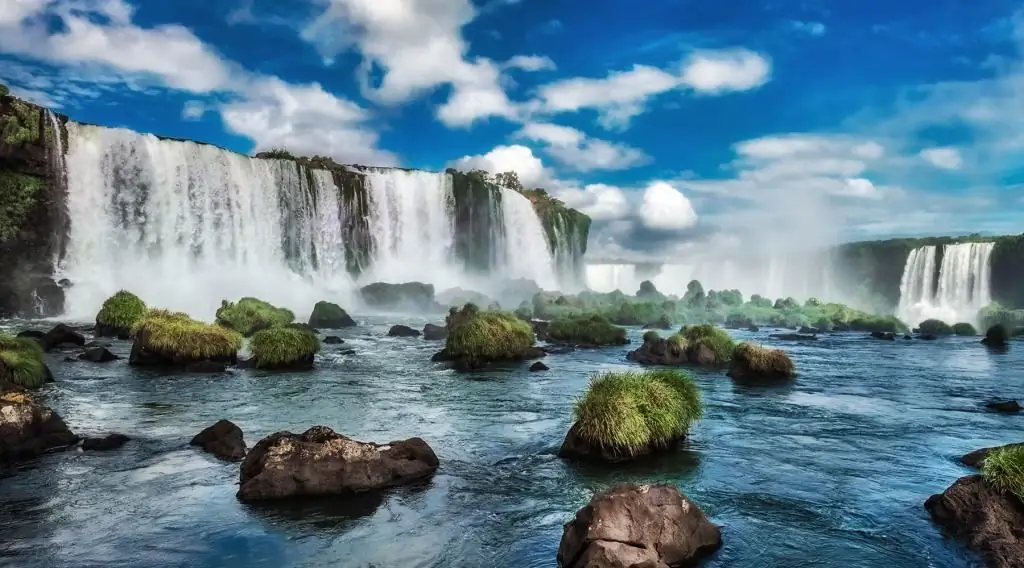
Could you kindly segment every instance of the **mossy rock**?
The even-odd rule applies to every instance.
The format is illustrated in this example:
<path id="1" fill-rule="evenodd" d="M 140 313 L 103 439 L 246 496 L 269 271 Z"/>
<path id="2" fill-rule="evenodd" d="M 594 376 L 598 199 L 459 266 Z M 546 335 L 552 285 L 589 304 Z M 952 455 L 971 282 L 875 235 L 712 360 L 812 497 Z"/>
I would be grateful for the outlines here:
<path id="1" fill-rule="evenodd" d="M 509 313 L 492 311 L 481 311 L 475 304 L 467 304 L 460 310 L 452 308 L 446 321 L 448 332 L 444 350 L 435 356 L 434 360 L 454 361 L 461 362 L 460 367 L 473 368 L 493 361 L 517 361 L 537 356 L 534 346 L 535 336 L 530 324 Z"/>
<path id="2" fill-rule="evenodd" d="M 40 136 L 41 107 L 36 106 L 16 98 L 10 101 L 10 111 L 0 116 L 0 142 L 9 146 L 19 146 L 39 140 Z"/>
<path id="3" fill-rule="evenodd" d="M 315 305 L 308 322 L 309 325 L 316 328 L 339 329 L 349 327 L 354 327 L 358 324 L 349 316 L 346 311 L 336 304 L 324 301 L 319 301 Z"/>
<path id="4" fill-rule="evenodd" d="M 45 364 L 43 358 L 43 348 L 39 341 L 28 337 L 17 337 L 6 334 L 0 334 L 0 383 L 5 381 L 24 388 L 32 389 L 39 388 L 44 384 L 53 380 L 51 372 Z"/>
<path id="5" fill-rule="evenodd" d="M 734 348 L 728 376 L 739 381 L 746 380 L 767 380 L 790 379 L 796 376 L 795 366 L 791 358 L 783 350 L 764 347 L 758 344 L 750 343 L 741 343 Z"/>
<path id="6" fill-rule="evenodd" d="M 290 326 L 276 326 L 262 330 L 252 336 L 249 347 L 253 355 L 253 362 L 256 368 L 278 370 L 307 370 L 313 367 L 315 356 L 321 349 L 321 344 L 316 335 L 301 327 L 288 325 Z"/>
<path id="7" fill-rule="evenodd" d="M 981 473 L 984 480 L 991 486 L 1006 493 L 1014 495 L 1019 499 L 1024 500 L 1024 446 L 1018 445 L 1010 445 L 997 448 L 986 455 L 982 464 Z"/>
<path id="8" fill-rule="evenodd" d="M 207 361 L 234 364 L 237 360 L 237 354 L 244 340 L 238 332 L 217 324 L 209 324 L 195 320 L 183 313 L 156 309 L 151 309 L 138 321 L 132 331 L 135 339 L 129 361 L 130 365 L 147 366 L 186 366 L 192 363 Z"/>
<path id="9" fill-rule="evenodd" d="M 628 343 L 625 329 L 614 325 L 605 317 L 598 315 L 577 317 L 564 317 L 553 320 L 548 328 L 547 337 L 551 342 L 585 346 L 599 346 L 624 345 Z"/>
<path id="10" fill-rule="evenodd" d="M 577 402 L 574 412 L 574 422 L 559 452 L 561 457 L 612 462 L 624 461 L 665 449 L 685 437 L 691 425 L 702 416 L 702 402 L 698 386 L 688 374 L 678 370 L 661 369 L 644 371 L 608 372 L 595 376 L 583 397 Z"/>
<path id="11" fill-rule="evenodd" d="M 959 336 L 975 336 L 978 334 L 976 328 L 972 324 L 964 322 L 953 324 L 952 329 L 952 334 Z"/>
<path id="12" fill-rule="evenodd" d="M 294 313 L 287 309 L 278 307 L 259 299 L 251 297 L 243 297 L 237 302 L 222 301 L 221 307 L 216 311 L 216 319 L 218 324 L 241 333 L 244 337 L 249 337 L 261 330 L 277 325 L 285 325 L 294 322 Z"/>
<path id="13" fill-rule="evenodd" d="M 723 329 L 711 324 L 697 324 L 682 327 L 675 341 L 685 340 L 686 347 L 691 350 L 703 347 L 713 355 L 714 361 L 710 364 L 719 365 L 724 365 L 731 361 L 735 344 L 731 336 Z"/>
<path id="14" fill-rule="evenodd" d="M 145 314 L 147 310 L 146 304 L 134 294 L 125 290 L 120 290 L 105 301 L 96 317 L 95 337 L 117 337 L 121 339 L 128 339 L 134 326 Z"/>
<path id="15" fill-rule="evenodd" d="M 987 346 L 995 348 L 1005 348 L 1008 344 L 1009 339 L 1011 335 L 1010 330 L 1004 324 L 996 324 L 989 327 L 985 335 L 981 342 Z"/>
<path id="16" fill-rule="evenodd" d="M 920 323 L 918 327 L 918 331 L 920 335 L 946 336 L 951 335 L 955 332 L 949 324 L 937 319 L 929 319 Z"/>
<path id="17" fill-rule="evenodd" d="M 30 214 L 41 198 L 44 182 L 41 178 L 21 173 L 5 170 L 0 170 L 0 243 L 13 240 L 17 237 Z"/>

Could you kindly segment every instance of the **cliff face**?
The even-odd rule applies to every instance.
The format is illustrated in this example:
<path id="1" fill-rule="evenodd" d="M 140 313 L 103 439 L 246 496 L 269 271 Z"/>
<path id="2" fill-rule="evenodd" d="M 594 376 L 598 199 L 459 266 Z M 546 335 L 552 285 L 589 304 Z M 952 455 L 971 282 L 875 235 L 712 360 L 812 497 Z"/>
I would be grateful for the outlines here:
<path id="1" fill-rule="evenodd" d="M 0 317 L 19 315 L 54 315 L 63 311 L 63 291 L 52 279 L 53 261 L 60 253 L 66 231 L 65 186 L 56 148 L 63 147 L 65 117 L 48 114 L 45 109 L 4 94 L 0 99 Z"/>

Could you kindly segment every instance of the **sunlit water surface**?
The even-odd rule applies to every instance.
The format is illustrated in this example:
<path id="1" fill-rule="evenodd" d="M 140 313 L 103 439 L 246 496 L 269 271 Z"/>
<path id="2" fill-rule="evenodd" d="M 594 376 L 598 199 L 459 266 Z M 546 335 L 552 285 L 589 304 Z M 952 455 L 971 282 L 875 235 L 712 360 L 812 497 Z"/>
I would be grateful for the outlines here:
<path id="1" fill-rule="evenodd" d="M 0 565 L 24 568 L 83 567 L 293 567 L 414 568 L 553 567 L 563 524 L 598 490 L 619 481 L 674 482 L 723 527 L 724 547 L 704 565 L 730 567 L 967 567 L 978 563 L 972 555 L 940 536 L 923 509 L 923 501 L 969 471 L 953 458 L 983 446 L 1022 440 L 1022 417 L 986 413 L 980 405 L 990 397 L 1024 398 L 1024 343 L 1007 353 L 990 353 L 974 338 L 886 343 L 854 335 L 832 335 L 815 342 L 785 343 L 802 373 L 791 386 L 739 387 L 719 372 L 697 372 L 707 411 L 683 450 L 656 460 L 611 469 L 570 464 L 554 456 L 571 421 L 572 406 L 594 371 L 628 367 L 625 347 L 548 356 L 549 373 L 528 373 L 524 367 L 458 375 L 429 361 L 439 344 L 418 339 L 384 337 L 390 323 L 421 324 L 429 320 L 406 317 L 363 317 L 359 328 L 329 333 L 344 336 L 346 345 L 325 345 L 313 373 L 281 374 L 247 370 L 209 376 L 167 376 L 129 368 L 125 360 L 107 364 L 63 361 L 63 354 L 47 355 L 58 381 L 40 395 L 81 435 L 122 432 L 134 438 L 124 448 L 108 453 L 59 452 L 26 464 L 0 482 Z M 192 435 L 222 417 L 242 427 L 249 446 L 270 433 L 324 424 L 356 439 L 383 442 L 417 435 L 427 440 L 440 458 L 440 470 L 430 483 L 349 501 L 322 500 L 295 506 L 249 506 L 236 501 L 238 464 L 220 462 L 187 446 Z M 131 344 L 116 341 L 111 350 L 126 357 Z M 734 333 L 740 339 L 755 337 L 770 344 L 767 334 Z"/>

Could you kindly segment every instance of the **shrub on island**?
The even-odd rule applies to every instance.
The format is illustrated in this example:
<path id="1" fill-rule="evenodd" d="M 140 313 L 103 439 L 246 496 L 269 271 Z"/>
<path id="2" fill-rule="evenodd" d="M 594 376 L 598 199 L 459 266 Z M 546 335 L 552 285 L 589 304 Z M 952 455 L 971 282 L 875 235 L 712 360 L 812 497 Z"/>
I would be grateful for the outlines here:
<path id="1" fill-rule="evenodd" d="M 452 307 L 446 320 L 448 331 L 444 349 L 432 358 L 436 361 L 453 361 L 458 369 L 471 369 L 483 366 L 490 362 L 505 361 L 517 361 L 544 355 L 534 348 L 534 333 L 530 324 L 509 313 L 493 311 L 482 311 L 474 304 L 468 303 L 460 310 Z"/>
<path id="2" fill-rule="evenodd" d="M 39 341 L 28 337 L 17 337 L 6 334 L 0 334 L 0 382 L 8 382 L 24 388 L 34 389 L 41 387 L 44 383 L 53 381 L 52 374 L 43 361 L 43 349 Z"/>
<path id="3" fill-rule="evenodd" d="M 209 324 L 195 320 L 183 313 L 151 308 L 136 324 L 132 332 L 135 338 L 129 360 L 129 365 L 186 367 L 203 362 L 234 364 L 237 360 L 237 354 L 244 340 L 238 332 L 217 324 Z"/>
<path id="4" fill-rule="evenodd" d="M 734 343 L 726 331 L 711 324 L 686 325 L 676 334 L 664 340 L 656 331 L 649 331 L 644 334 L 644 344 L 639 348 L 628 353 L 627 359 L 646 365 L 691 365 L 713 367 L 727 364 L 731 359 Z"/>
<path id="5" fill-rule="evenodd" d="M 294 322 L 294 313 L 287 309 L 276 307 L 269 303 L 253 297 L 243 297 L 237 302 L 222 301 L 221 306 L 216 312 L 216 323 L 224 327 L 231 329 L 248 338 L 258 331 L 277 325 L 285 325 Z"/>
<path id="6" fill-rule="evenodd" d="M 973 336 L 977 335 L 977 330 L 972 324 L 964 322 L 953 324 L 952 329 L 952 334 L 959 336 Z"/>
<path id="7" fill-rule="evenodd" d="M 762 345 L 744 342 L 736 346 L 733 351 L 728 376 L 736 380 L 767 380 L 790 379 L 796 376 L 795 366 L 791 358 L 781 349 L 767 348 Z"/>
<path id="8" fill-rule="evenodd" d="M 317 336 L 308 330 L 298 326 L 286 325 L 288 326 L 276 326 L 258 331 L 253 336 L 250 341 L 250 349 L 253 355 L 253 362 L 256 368 L 275 370 L 307 370 L 313 367 L 315 356 L 321 349 L 321 344 Z"/>
<path id="9" fill-rule="evenodd" d="M 598 315 L 574 316 L 558 318 L 551 322 L 546 335 L 548 340 L 555 343 L 559 343 L 583 346 L 594 346 L 624 345 L 628 343 L 625 329 L 614 325 L 605 317 Z"/>
<path id="10" fill-rule="evenodd" d="M 944 336 L 952 335 L 954 332 L 953 328 L 948 324 L 938 319 L 927 319 L 919 324 L 918 329 L 918 333 L 921 335 Z"/>
<path id="11" fill-rule="evenodd" d="M 137 296 L 125 290 L 120 290 L 106 300 L 102 306 L 96 317 L 95 337 L 116 337 L 120 339 L 130 339 L 131 331 L 134 326 L 143 316 L 147 309 L 146 304 Z"/>
<path id="12" fill-rule="evenodd" d="M 560 457 L 611 462 L 625 461 L 665 449 L 685 437 L 690 427 L 702 414 L 702 404 L 699 388 L 691 377 L 682 371 L 662 369 L 644 371 L 608 372 L 595 376 L 583 397 L 577 402 L 574 412 L 574 422 L 559 451 Z"/>
<path id="13" fill-rule="evenodd" d="M 319 301 L 315 305 L 308 321 L 308 325 L 314 328 L 338 329 L 348 327 L 353 327 L 357 325 L 346 311 L 336 304 L 324 301 Z"/>
<path id="14" fill-rule="evenodd" d="M 1003 492 L 1014 495 L 1018 498 L 1024 500 L 1024 446 L 1020 445 L 1002 446 L 992 451 L 987 455 L 982 463 L 981 473 L 984 481 L 993 487 Z"/>

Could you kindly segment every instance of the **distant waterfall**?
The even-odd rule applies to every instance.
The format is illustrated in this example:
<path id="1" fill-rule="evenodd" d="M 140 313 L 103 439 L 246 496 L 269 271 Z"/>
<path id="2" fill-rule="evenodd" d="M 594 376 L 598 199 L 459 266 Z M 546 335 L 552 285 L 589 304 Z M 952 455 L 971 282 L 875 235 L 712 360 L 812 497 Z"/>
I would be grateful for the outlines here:
<path id="1" fill-rule="evenodd" d="M 518 192 L 507 188 L 501 188 L 502 237 L 498 248 L 501 252 L 495 270 L 498 275 L 511 279 L 527 279 L 535 281 L 537 285 L 546 290 L 554 290 L 559 288 L 559 281 L 556 275 L 555 262 L 547 242 L 542 224 L 530 201 Z"/>
<path id="2" fill-rule="evenodd" d="M 606 293 L 618 290 L 626 294 L 633 294 L 638 290 L 640 282 L 637 277 L 635 264 L 587 264 L 586 273 L 587 287 L 596 292 Z"/>
<path id="3" fill-rule="evenodd" d="M 959 322 L 976 323 L 978 311 L 991 301 L 991 255 L 994 248 L 994 242 L 952 244 L 943 246 L 941 263 L 937 275 L 935 269 L 938 250 L 935 246 L 920 247 L 911 251 L 906 262 L 900 286 L 900 300 L 895 314 L 909 325 L 914 326 L 927 319 L 939 319 L 951 324 Z"/>

